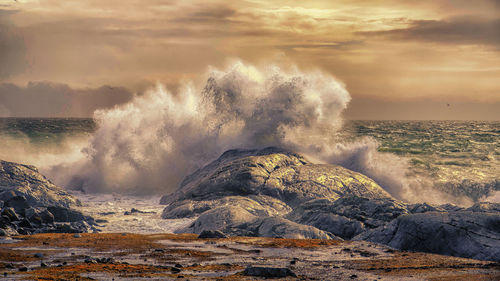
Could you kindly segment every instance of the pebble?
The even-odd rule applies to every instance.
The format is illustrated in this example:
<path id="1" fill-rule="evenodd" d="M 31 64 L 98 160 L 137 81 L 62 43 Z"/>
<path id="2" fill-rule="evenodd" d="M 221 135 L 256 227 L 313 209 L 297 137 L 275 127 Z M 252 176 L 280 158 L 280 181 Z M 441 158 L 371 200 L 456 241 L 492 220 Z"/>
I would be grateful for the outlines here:
<path id="1" fill-rule="evenodd" d="M 72 236 L 75 238 L 79 238 L 82 236 L 78 233 L 77 233 Z"/>

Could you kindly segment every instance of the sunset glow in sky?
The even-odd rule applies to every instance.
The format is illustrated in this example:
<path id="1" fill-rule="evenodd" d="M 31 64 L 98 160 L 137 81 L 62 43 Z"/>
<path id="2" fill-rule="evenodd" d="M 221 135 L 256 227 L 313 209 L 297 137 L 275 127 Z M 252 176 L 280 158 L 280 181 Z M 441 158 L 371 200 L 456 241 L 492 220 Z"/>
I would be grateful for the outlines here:
<path id="1" fill-rule="evenodd" d="M 95 107 L 108 106 L 128 100 L 133 92 L 141 92 L 159 80 L 174 89 L 180 81 L 199 79 L 209 66 L 222 67 L 234 58 L 258 65 L 270 63 L 294 64 L 303 69 L 319 69 L 343 81 L 353 100 L 345 115 L 352 119 L 477 119 L 500 120 L 500 0 L 451 0 L 417 1 L 380 0 L 328 1 L 248 1 L 98 0 L 0 0 L 0 116 L 34 115 L 71 116 L 90 116 Z M 27 110 L 24 97 L 32 97 L 42 91 L 44 100 L 67 98 L 63 111 L 46 103 L 45 111 Z"/>

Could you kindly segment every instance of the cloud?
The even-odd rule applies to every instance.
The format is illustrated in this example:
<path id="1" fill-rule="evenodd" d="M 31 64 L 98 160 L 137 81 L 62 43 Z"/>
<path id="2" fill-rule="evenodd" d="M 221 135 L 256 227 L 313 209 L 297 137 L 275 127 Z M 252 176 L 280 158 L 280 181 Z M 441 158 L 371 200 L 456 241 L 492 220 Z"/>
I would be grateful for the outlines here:
<path id="1" fill-rule="evenodd" d="M 409 28 L 395 29 L 384 31 L 363 32 L 359 34 L 370 36 L 378 36 L 396 40 L 411 40 L 433 42 L 440 43 L 461 44 L 496 45 L 500 45 L 500 19 L 485 19 L 474 17 L 460 17 L 444 20 L 423 20 L 413 21 Z"/>
<path id="2" fill-rule="evenodd" d="M 118 104 L 126 103 L 131 100 L 133 95 L 127 89 L 119 87 L 103 86 L 98 88 L 78 89 L 74 89 L 64 84 L 60 84 L 45 82 L 30 83 L 23 87 L 8 83 L 0 84 L 0 117 L 91 117 L 94 111 L 98 109 L 110 108 Z"/>
<path id="3" fill-rule="evenodd" d="M 16 74 L 21 73 L 24 71 L 28 64 L 26 56 L 26 48 L 23 36 L 15 26 L 8 23 L 2 23 L 2 18 L 8 16 L 15 12 L 8 10 L 0 10 L 0 79 L 4 79 Z"/>

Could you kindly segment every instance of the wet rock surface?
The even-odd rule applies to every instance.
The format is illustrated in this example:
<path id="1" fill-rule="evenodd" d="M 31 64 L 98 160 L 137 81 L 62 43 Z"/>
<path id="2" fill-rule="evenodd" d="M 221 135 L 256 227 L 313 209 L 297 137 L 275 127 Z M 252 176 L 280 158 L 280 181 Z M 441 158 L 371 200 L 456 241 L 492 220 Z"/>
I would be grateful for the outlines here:
<path id="1" fill-rule="evenodd" d="M 164 219 L 196 218 L 189 226 L 177 229 L 178 233 L 201 233 L 206 230 L 219 231 L 227 235 L 269 237 L 331 239 L 354 239 L 371 241 L 388 245 L 397 249 L 419 251 L 488 260 L 499 260 L 500 254 L 500 204 L 490 203 L 478 203 L 468 209 L 450 204 L 438 206 L 425 203 L 409 204 L 394 199 L 372 180 L 362 175 L 335 165 L 322 165 L 314 164 L 298 154 L 276 148 L 267 148 L 259 150 L 229 150 L 218 159 L 185 178 L 177 191 L 162 198 L 161 202 L 167 205 L 162 214 Z"/>
<path id="2" fill-rule="evenodd" d="M 373 181 L 365 176 L 335 165 L 314 164 L 297 154 L 277 148 L 267 148 L 259 150 L 231 150 L 224 153 L 220 158 L 201 169 L 186 177 L 177 191 L 162 198 L 161 202 L 167 205 L 161 217 L 168 219 L 198 217 L 192 225 L 178 231 L 185 232 L 200 233 L 204 230 L 218 230 L 230 235 L 238 235 L 276 237 L 329 239 L 337 236 L 331 232 L 320 229 L 313 223 L 306 223 L 294 215 L 292 220 L 286 216 L 294 210 L 312 200 L 324 198 L 332 202 L 344 196 L 361 196 L 374 199 L 388 199 L 392 197 Z"/>
<path id="3" fill-rule="evenodd" d="M 94 230 L 94 220 L 90 217 L 72 208 L 80 205 L 79 200 L 55 185 L 38 172 L 36 168 L 32 166 L 13 163 L 0 160 L 0 206 L 3 206 L 0 211 L 0 235 L 30 234 L 48 232 L 86 232 Z"/>

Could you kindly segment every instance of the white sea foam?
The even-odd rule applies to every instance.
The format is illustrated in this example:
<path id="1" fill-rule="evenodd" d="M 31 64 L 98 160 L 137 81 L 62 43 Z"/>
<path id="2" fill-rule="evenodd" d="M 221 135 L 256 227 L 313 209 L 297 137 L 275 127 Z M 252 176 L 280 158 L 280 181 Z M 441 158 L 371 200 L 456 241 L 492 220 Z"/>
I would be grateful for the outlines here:
<path id="1" fill-rule="evenodd" d="M 90 192 L 114 192 L 133 194 L 164 194 L 173 191 L 187 174 L 215 159 L 227 149 L 278 146 L 304 154 L 315 161 L 338 164 L 370 176 L 396 198 L 412 202 L 421 201 L 436 203 L 448 202 L 471 204 L 467 201 L 432 190 L 432 183 L 424 178 L 408 178 L 408 165 L 405 159 L 392 154 L 377 152 L 378 144 L 373 138 L 366 138 L 352 142 L 341 139 L 337 133 L 342 124 L 341 112 L 347 107 L 350 97 L 343 84 L 334 78 L 319 71 L 305 72 L 293 67 L 286 71 L 275 66 L 257 67 L 237 62 L 222 70 L 212 69 L 208 72 L 205 86 L 196 88 L 193 83 L 186 83 L 177 94 L 173 94 L 160 84 L 143 95 L 137 96 L 129 103 L 109 110 L 97 111 L 94 116 L 98 124 L 98 128 L 83 151 L 82 158 L 78 161 L 52 166 L 48 173 L 58 184 Z"/>

